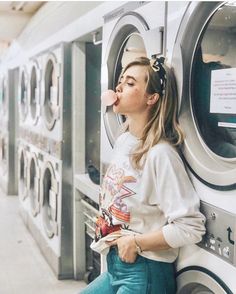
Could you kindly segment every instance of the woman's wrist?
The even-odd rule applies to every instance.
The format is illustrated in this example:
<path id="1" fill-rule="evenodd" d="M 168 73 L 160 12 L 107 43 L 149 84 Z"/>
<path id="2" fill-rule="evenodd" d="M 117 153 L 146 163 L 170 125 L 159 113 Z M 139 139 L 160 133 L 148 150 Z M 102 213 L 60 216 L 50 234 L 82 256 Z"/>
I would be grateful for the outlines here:
<path id="1" fill-rule="evenodd" d="M 141 254 L 143 251 L 138 241 L 137 242 L 137 237 L 134 233 L 133 238 L 134 236 L 134 241 L 136 249 L 136 252 L 139 254 Z"/>

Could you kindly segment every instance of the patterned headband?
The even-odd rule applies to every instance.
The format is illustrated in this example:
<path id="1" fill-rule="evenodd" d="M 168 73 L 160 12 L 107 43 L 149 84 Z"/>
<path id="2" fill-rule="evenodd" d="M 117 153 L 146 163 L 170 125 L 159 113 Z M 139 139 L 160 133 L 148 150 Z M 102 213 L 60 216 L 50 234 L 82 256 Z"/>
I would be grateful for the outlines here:
<path id="1" fill-rule="evenodd" d="M 152 59 L 150 59 L 150 64 L 154 72 L 158 72 L 160 78 L 161 88 L 161 92 L 163 96 L 165 92 L 166 78 L 166 72 L 163 66 L 164 64 L 165 59 L 164 57 L 154 58 L 152 56 Z"/>

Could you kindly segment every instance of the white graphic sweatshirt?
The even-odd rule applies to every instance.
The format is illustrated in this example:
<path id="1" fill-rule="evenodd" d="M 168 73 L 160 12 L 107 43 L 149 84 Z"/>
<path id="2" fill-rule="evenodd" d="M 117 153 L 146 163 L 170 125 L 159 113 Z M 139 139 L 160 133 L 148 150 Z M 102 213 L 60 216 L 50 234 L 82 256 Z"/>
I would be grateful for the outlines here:
<path id="1" fill-rule="evenodd" d="M 184 245 L 197 243 L 201 240 L 202 236 L 205 232 L 205 218 L 199 211 L 199 199 L 186 172 L 184 165 L 178 153 L 170 144 L 163 142 L 156 145 L 149 150 L 143 170 L 135 170 L 130 163 L 130 155 L 138 142 L 138 139 L 128 132 L 126 132 L 117 139 L 113 152 L 113 159 L 104 177 L 101 189 L 100 200 L 100 211 L 103 216 L 108 219 L 110 224 L 115 225 L 120 224 L 122 227 L 121 234 L 141 234 L 154 231 L 162 230 L 165 239 L 171 248 L 167 250 L 149 251 L 143 251 L 141 255 L 150 259 L 167 262 L 173 262 L 176 258 L 178 254 L 178 248 Z M 114 239 L 120 235 L 116 233 L 113 235 L 107 235 L 91 245 L 91 248 L 100 253 L 107 253 L 109 248 L 105 241 Z"/>

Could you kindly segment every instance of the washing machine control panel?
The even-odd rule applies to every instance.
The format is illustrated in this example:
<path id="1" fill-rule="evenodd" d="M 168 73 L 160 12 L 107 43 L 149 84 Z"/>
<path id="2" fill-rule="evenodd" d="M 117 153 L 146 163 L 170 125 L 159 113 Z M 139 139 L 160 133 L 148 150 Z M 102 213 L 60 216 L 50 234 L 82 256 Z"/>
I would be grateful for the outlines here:
<path id="1" fill-rule="evenodd" d="M 202 240 L 198 245 L 204 249 L 220 257 L 230 263 L 236 266 L 235 253 L 235 240 L 236 236 L 235 233 L 236 219 L 236 215 L 233 214 L 214 206 L 202 201 L 201 204 L 201 212 L 205 215 L 206 219 L 206 233 Z"/>

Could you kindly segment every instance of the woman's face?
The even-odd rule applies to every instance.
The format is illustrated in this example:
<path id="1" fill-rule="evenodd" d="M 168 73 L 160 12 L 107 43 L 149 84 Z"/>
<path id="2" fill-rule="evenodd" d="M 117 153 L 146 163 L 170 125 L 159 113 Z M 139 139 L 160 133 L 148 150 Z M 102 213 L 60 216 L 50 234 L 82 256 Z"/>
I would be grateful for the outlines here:
<path id="1" fill-rule="evenodd" d="M 125 71 L 121 77 L 119 82 L 116 88 L 116 91 L 118 98 L 116 102 L 113 106 L 113 112 L 125 115 L 136 114 L 141 114 L 145 111 L 147 111 L 148 106 L 147 104 L 148 96 L 146 93 L 146 86 L 147 82 L 146 81 L 147 69 L 143 66 L 136 65 L 132 66 Z"/>

